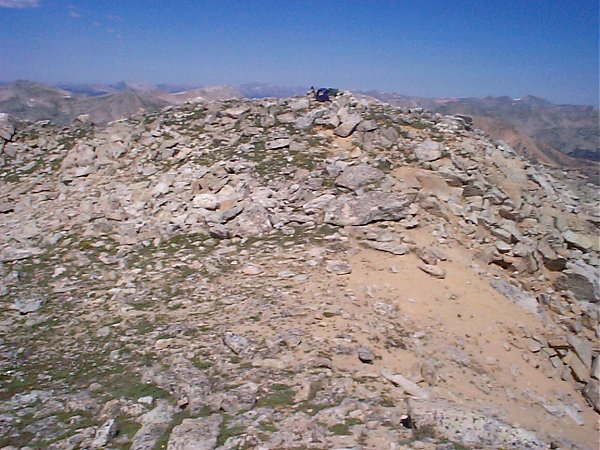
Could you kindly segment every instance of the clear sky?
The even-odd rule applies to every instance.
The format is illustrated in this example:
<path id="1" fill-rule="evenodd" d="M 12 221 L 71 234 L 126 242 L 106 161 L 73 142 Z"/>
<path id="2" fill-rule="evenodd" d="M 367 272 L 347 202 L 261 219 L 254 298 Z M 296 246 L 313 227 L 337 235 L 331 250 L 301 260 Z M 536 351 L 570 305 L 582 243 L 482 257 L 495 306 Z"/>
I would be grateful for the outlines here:
<path id="1" fill-rule="evenodd" d="M 169 0 L 0 0 L 0 81 L 27 79 L 44 82 L 114 82 L 123 80 L 156 83 L 178 83 L 199 85 L 261 83 L 289 86 L 327 85 L 348 89 L 374 89 L 418 96 L 450 97 L 500 95 L 519 97 L 532 94 L 560 103 L 599 104 L 599 0 L 262 0 Z"/>

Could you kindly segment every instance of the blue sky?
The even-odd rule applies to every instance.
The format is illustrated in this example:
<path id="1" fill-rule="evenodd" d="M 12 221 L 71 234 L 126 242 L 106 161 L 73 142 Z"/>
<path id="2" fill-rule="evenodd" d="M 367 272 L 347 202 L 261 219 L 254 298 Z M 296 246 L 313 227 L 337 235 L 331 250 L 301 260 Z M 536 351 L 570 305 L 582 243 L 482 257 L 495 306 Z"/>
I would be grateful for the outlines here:
<path id="1" fill-rule="evenodd" d="M 599 4 L 597 0 L 403 0 L 388 1 L 380 0 L 256 0 L 169 1 L 151 0 L 0 0 L 0 80 L 28 79 L 44 82 L 115 82 L 120 80 L 205 85 L 260 82 L 286 86 L 328 85 L 349 89 L 372 89 L 397 92 L 407 95 L 445 97 L 504 95 L 516 97 L 532 94 L 560 103 L 598 104 L 599 50 Z"/>

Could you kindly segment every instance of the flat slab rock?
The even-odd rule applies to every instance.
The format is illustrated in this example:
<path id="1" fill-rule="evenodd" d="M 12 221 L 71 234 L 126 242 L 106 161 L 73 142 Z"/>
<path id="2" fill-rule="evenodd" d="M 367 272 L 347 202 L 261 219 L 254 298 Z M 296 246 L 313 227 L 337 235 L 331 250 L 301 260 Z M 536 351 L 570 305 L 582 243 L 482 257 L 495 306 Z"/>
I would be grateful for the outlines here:
<path id="1" fill-rule="evenodd" d="M 184 419 L 181 424 L 175 427 L 172 432 L 168 442 L 168 450 L 211 450 L 216 447 L 221 425 L 223 421 L 223 417 L 217 413 L 210 416 L 196 419 Z"/>
<path id="2" fill-rule="evenodd" d="M 434 277 L 439 279 L 443 279 L 446 277 L 446 273 L 444 269 L 436 265 L 421 263 L 419 265 L 418 263 L 418 268 L 424 272 Z"/>
<path id="3" fill-rule="evenodd" d="M 428 425 L 434 427 L 437 433 L 452 441 L 459 442 L 467 446 L 475 446 L 485 448 L 499 448 L 541 450 L 550 448 L 532 432 L 528 430 L 513 427 L 495 418 L 485 416 L 478 412 L 469 410 L 462 406 L 448 401 L 435 401 L 412 398 L 408 401 L 410 418 L 417 429 Z"/>
<path id="4" fill-rule="evenodd" d="M 382 171 L 368 164 L 364 163 L 354 166 L 347 166 L 344 170 L 335 180 L 336 185 L 354 190 L 358 189 L 360 186 L 375 182 L 382 179 L 385 175 Z"/>
<path id="5" fill-rule="evenodd" d="M 36 312 L 41 309 L 46 302 L 46 298 L 39 296 L 32 297 L 23 297 L 15 300 L 15 307 L 19 312 L 21 314 L 26 314 Z"/>
<path id="6" fill-rule="evenodd" d="M 372 191 L 359 196 L 351 195 L 342 195 L 331 201 L 327 206 L 325 213 L 325 222 L 335 225 L 342 226 L 348 226 L 365 225 L 372 222 L 381 221 L 399 221 L 407 216 L 409 207 L 415 199 L 416 194 L 391 193 Z"/>
<path id="7" fill-rule="evenodd" d="M 515 286 L 514 286 L 503 280 L 497 279 L 491 281 L 491 285 L 499 292 L 506 297 L 514 302 L 527 311 L 534 313 L 538 313 L 538 306 L 536 298 L 532 295 Z"/>
<path id="8" fill-rule="evenodd" d="M 331 273 L 338 275 L 343 275 L 350 274 L 352 271 L 351 265 L 346 262 L 337 260 L 328 261 L 326 270 Z"/>
<path id="9" fill-rule="evenodd" d="M 427 400 L 430 396 L 429 391 L 420 387 L 420 386 L 415 383 L 402 375 L 393 373 L 385 369 L 381 371 L 381 377 L 390 382 L 400 389 L 405 393 L 416 398 Z"/>
<path id="10" fill-rule="evenodd" d="M 223 337 L 223 342 L 231 351 L 237 355 L 247 355 L 252 354 L 254 350 L 250 340 L 243 336 L 236 334 L 232 332 L 226 332 Z"/>
<path id="11" fill-rule="evenodd" d="M 377 242 L 365 241 L 364 244 L 368 247 L 377 250 L 390 253 L 396 255 L 405 255 L 408 250 L 406 246 L 402 244 L 397 244 L 390 242 Z"/>

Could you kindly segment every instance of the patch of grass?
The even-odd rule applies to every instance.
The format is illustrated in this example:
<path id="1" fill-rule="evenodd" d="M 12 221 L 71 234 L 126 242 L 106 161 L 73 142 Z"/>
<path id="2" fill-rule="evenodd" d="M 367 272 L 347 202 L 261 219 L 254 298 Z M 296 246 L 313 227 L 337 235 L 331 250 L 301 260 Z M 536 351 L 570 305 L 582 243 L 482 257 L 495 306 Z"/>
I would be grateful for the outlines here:
<path id="1" fill-rule="evenodd" d="M 212 415 L 213 411 L 211 409 L 208 405 L 204 405 L 198 410 L 197 415 L 199 417 L 207 417 L 211 415 Z"/>
<path id="2" fill-rule="evenodd" d="M 10 398 L 14 395 L 23 391 L 32 389 L 36 385 L 37 379 L 36 374 L 29 372 L 24 374 L 11 377 L 4 374 L 0 374 L 0 386 L 3 386 L 0 390 L 0 401 L 8 400 Z"/>
<path id="3" fill-rule="evenodd" d="M 118 436 L 126 436 L 131 439 L 135 434 L 141 427 L 141 425 L 137 423 L 130 420 L 127 416 L 123 415 L 119 415 L 116 420 L 118 425 Z"/>
<path id="4" fill-rule="evenodd" d="M 244 433 L 245 429 L 243 426 L 239 425 L 230 427 L 224 426 L 221 428 L 220 433 L 217 439 L 217 447 L 224 445 L 227 440 L 231 437 L 238 436 Z"/>
<path id="5" fill-rule="evenodd" d="M 199 369 L 205 370 L 210 368 L 213 364 L 212 362 L 199 359 L 200 358 L 193 358 L 191 361 L 193 366 Z"/>
<path id="6" fill-rule="evenodd" d="M 294 397 L 296 392 L 284 384 L 275 383 L 271 387 L 272 392 L 268 395 L 264 396 L 257 401 L 257 406 L 262 407 L 273 407 L 275 408 L 285 406 L 291 406 L 294 402 Z"/>
<path id="7" fill-rule="evenodd" d="M 262 313 L 260 312 L 255 315 L 249 317 L 250 320 L 254 322 L 258 322 L 260 321 L 262 317 Z"/>
<path id="8" fill-rule="evenodd" d="M 296 411 L 300 411 L 312 416 L 316 415 L 320 411 L 327 408 L 334 406 L 330 404 L 318 404 L 306 401 L 299 403 L 296 407 Z"/>
<path id="9" fill-rule="evenodd" d="M 154 324 L 147 319 L 144 318 L 135 324 L 135 329 L 138 334 L 146 334 L 154 330 Z"/>
<path id="10" fill-rule="evenodd" d="M 471 448 L 465 446 L 460 443 L 455 442 L 451 442 L 453 445 L 453 450 L 471 450 Z"/>
<path id="11" fill-rule="evenodd" d="M 122 397 L 133 400 L 136 400 L 142 397 L 149 396 L 156 398 L 163 398 L 167 399 L 171 397 L 167 392 L 151 384 L 142 383 L 136 380 L 132 380 L 131 374 L 123 374 L 122 376 L 111 379 L 112 390 L 111 392 L 114 397 Z"/>
<path id="12" fill-rule="evenodd" d="M 272 433 L 278 431 L 278 428 L 271 422 L 268 422 L 261 424 L 260 429 L 265 432 Z"/>
<path id="13" fill-rule="evenodd" d="M 348 418 L 342 423 L 336 424 L 329 428 L 331 432 L 337 435 L 348 435 L 352 434 L 349 428 L 362 422 L 358 419 Z"/>

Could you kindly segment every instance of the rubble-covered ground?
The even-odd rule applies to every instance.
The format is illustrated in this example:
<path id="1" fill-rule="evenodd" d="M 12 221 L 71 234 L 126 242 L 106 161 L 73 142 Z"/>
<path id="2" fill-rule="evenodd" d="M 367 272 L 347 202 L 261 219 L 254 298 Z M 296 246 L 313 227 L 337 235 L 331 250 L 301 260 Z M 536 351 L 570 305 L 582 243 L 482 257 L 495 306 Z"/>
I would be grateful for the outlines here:
<path id="1" fill-rule="evenodd" d="M 469 118 L 396 108 L 344 94 L 325 104 L 302 98 L 190 103 L 96 127 L 81 119 L 65 129 L 45 122 L 12 125 L 7 117 L 0 117 L 0 449 L 382 449 L 546 448 L 597 449 L 600 400 L 598 192 L 584 177 L 528 163 L 506 146 L 471 128 Z"/>

